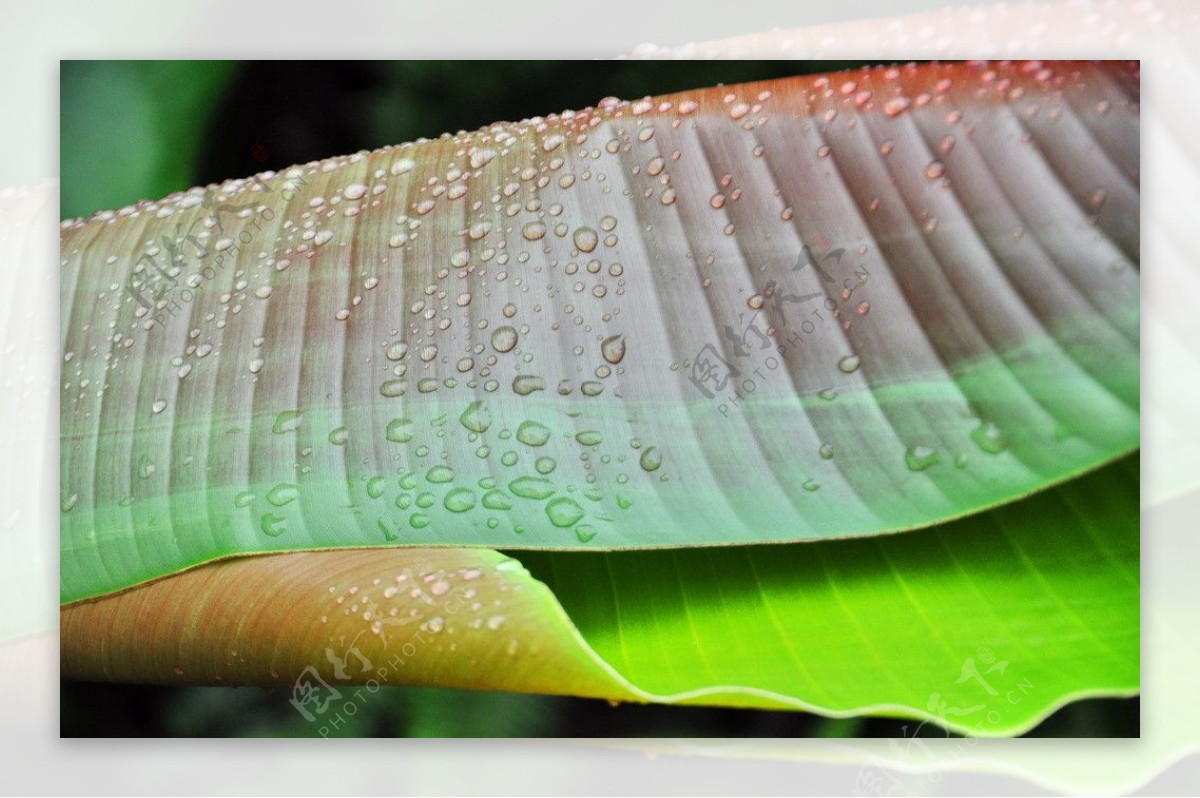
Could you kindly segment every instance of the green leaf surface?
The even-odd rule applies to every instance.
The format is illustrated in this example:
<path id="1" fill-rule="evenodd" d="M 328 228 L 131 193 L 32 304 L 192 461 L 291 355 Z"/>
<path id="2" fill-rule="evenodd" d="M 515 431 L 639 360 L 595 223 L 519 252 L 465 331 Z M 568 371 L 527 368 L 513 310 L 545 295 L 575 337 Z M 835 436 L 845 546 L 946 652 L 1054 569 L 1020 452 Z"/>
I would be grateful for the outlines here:
<path id="1" fill-rule="evenodd" d="M 309 685 L 318 689 L 307 733 L 328 736 L 345 724 L 344 706 L 387 685 L 429 685 L 584 695 L 620 700 L 802 709 L 840 716 L 869 713 L 915 717 L 982 737 L 1024 732 L 1064 702 L 1090 695 L 1132 695 L 1139 685 L 1138 466 L 1131 457 L 1091 474 L 994 511 L 904 535 L 816 543 L 630 552 L 518 552 L 514 561 L 495 551 L 459 548 L 338 551 L 244 558 L 211 565 L 99 600 L 62 610 L 62 673 L 72 677 L 173 683 Z M 319 711 L 331 687 L 339 692 L 333 707 Z"/>
<path id="2" fill-rule="evenodd" d="M 1136 76 L 1122 65 L 1054 64 L 890 68 L 713 89 L 590 109 L 336 159 L 63 224 L 62 601 L 99 596 L 216 559 L 245 554 L 349 547 L 428 546 L 603 550 L 830 540 L 926 527 L 1012 501 L 1110 462 L 1138 447 L 1138 132 Z M 615 554 L 582 563 L 627 562 Z"/>

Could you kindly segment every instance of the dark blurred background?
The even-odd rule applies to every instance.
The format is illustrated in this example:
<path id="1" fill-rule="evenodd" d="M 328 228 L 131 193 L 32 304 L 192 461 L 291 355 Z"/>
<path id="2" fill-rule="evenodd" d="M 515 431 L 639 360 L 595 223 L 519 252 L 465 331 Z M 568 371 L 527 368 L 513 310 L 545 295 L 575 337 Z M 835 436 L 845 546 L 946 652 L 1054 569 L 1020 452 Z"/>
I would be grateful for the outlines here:
<path id="1" fill-rule="evenodd" d="M 853 68 L 865 62 L 791 61 L 679 61 L 497 62 L 471 61 L 347 62 L 71 62 L 61 66 L 61 218 L 72 218 L 189 188 L 366 149 L 594 105 L 606 95 L 627 99 L 694 88 Z M 342 736 L 502 737 L 513 736 L 612 736 L 913 737 L 918 722 L 870 718 L 837 720 L 796 712 L 629 705 L 613 706 L 597 700 L 421 688 L 383 687 L 336 733 Z M 61 736 L 311 736 L 319 732 L 289 704 L 290 689 L 183 688 L 62 681 L 60 693 Z M 1139 734 L 1139 699 L 1135 699 L 1088 700 L 1065 707 L 1032 732 L 1031 736 L 1130 737 Z M 915 732 L 921 736 L 946 736 L 944 731 L 927 724 Z"/>

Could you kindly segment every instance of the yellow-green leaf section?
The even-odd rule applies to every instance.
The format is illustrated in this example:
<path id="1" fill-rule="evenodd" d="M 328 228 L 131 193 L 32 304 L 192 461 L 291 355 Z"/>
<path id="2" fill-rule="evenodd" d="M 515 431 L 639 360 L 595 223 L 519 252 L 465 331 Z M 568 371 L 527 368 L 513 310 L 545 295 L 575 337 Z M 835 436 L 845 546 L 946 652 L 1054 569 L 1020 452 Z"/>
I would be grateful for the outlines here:
<path id="1" fill-rule="evenodd" d="M 463 548 L 336 551 L 244 558 L 217 563 L 102 599 L 62 610 L 62 674 L 78 678 L 204 684 L 280 684 L 308 715 L 312 735 L 328 734 L 346 721 L 347 707 L 389 685 L 432 685 L 583 695 L 626 701 L 660 701 L 803 709 L 834 715 L 889 714 L 917 717 L 980 737 L 1021 733 L 1064 702 L 1086 696 L 1134 694 L 1139 686 L 1138 467 L 1132 457 L 1004 508 L 910 534 L 818 543 L 602 553 L 520 552 L 514 560 L 496 551 Z"/>

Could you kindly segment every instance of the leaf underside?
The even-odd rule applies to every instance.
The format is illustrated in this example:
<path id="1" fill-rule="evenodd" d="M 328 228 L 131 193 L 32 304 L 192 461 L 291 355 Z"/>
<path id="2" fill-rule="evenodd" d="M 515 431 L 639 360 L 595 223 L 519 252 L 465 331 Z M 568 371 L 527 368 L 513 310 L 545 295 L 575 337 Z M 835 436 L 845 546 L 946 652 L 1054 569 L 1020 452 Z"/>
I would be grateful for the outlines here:
<path id="1" fill-rule="evenodd" d="M 502 556 L 487 549 L 532 550 L 516 554 L 542 582 L 522 572 L 507 572 L 521 611 L 495 611 L 511 638 L 497 652 L 475 643 L 473 662 L 446 646 L 399 678 L 586 695 L 940 716 L 947 727 L 1004 735 L 1026 727 L 1067 697 L 1137 689 L 1137 472 L 1130 458 L 1139 443 L 1138 79 L 1135 66 L 1047 62 L 906 66 L 697 91 L 599 107 L 296 167 L 62 224 L 62 599 L 65 672 L 106 678 L 289 681 L 336 637 L 338 586 L 312 594 L 314 577 L 366 579 L 428 558 L 432 570 L 490 572 Z M 1001 722 L 955 702 L 987 680 L 963 677 L 966 656 L 1027 667 L 1046 692 L 1006 708 Z M 170 635 L 222 640 L 250 655 L 177 661 Z M 261 584 L 314 614 L 270 624 L 272 599 L 253 599 L 239 585 Z M 362 617 L 337 632 L 381 654 L 384 629 Z M 147 595 L 175 614 L 148 623 Z M 319 552 L 196 565 L 248 554 Z"/>
<path id="2" fill-rule="evenodd" d="M 515 560 L 492 550 L 454 548 L 319 552 L 234 559 L 194 570 L 94 602 L 79 603 L 62 611 L 62 673 L 80 678 L 192 684 L 321 684 L 304 670 L 311 666 L 326 685 L 428 685 L 580 695 L 622 700 L 801 709 L 835 715 L 888 714 L 921 718 L 967 734 L 994 736 L 1022 733 L 1066 701 L 1087 696 L 1133 694 L 1139 685 L 1138 467 L 1129 457 L 1096 473 L 997 510 L 906 535 L 820 543 L 602 553 L 520 552 Z M 347 663 L 339 674 L 328 654 Z"/>

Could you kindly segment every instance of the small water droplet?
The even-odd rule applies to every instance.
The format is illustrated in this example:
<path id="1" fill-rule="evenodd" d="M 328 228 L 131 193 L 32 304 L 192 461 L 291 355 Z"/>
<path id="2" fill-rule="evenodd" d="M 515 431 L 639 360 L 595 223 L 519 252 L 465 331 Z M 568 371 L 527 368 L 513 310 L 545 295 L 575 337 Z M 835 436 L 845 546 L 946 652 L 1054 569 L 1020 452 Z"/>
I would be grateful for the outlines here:
<path id="1" fill-rule="evenodd" d="M 166 408 L 167 404 L 166 400 L 158 399 L 153 402 L 151 410 L 155 414 L 159 414 Z"/>
<path id="2" fill-rule="evenodd" d="M 970 434 L 971 438 L 982 451 L 991 454 L 998 454 L 1004 452 L 1008 446 L 1006 438 L 998 426 L 991 422 L 981 420 L 979 424 Z"/>
<path id="3" fill-rule="evenodd" d="M 832 445 L 828 444 L 823 444 L 819 450 L 820 458 L 828 460 L 833 458 L 834 452 Z"/>
<path id="4" fill-rule="evenodd" d="M 854 373 L 859 367 L 861 362 L 859 357 L 855 355 L 849 355 L 840 359 L 838 363 L 838 368 L 845 373 Z"/>
<path id="5" fill-rule="evenodd" d="M 886 115 L 890 117 L 894 117 L 904 112 L 911 105 L 911 99 L 901 96 L 888 99 L 884 104 L 883 109 Z"/>
<path id="6" fill-rule="evenodd" d="M 926 470 L 937 462 L 939 458 L 938 452 L 936 450 L 926 446 L 918 445 L 907 449 L 905 455 L 906 464 L 909 470 L 916 472 Z"/>
<path id="7" fill-rule="evenodd" d="M 639 463 L 642 469 L 648 472 L 656 471 L 662 465 L 662 459 L 658 448 L 654 446 L 650 446 L 643 451 L 639 459 Z"/>
<path id="8" fill-rule="evenodd" d="M 942 177 L 945 171 L 944 163 L 936 160 L 929 163 L 925 169 L 925 175 L 927 179 L 934 180 Z"/>
<path id="9" fill-rule="evenodd" d="M 386 490 L 387 482 L 386 478 L 379 476 L 374 476 L 367 481 L 366 486 L 366 491 L 369 497 L 373 499 L 377 499 L 381 497 Z"/>
<path id="10" fill-rule="evenodd" d="M 552 473 L 556 469 L 557 463 L 552 457 L 542 456 L 535 461 L 535 468 L 540 474 L 545 475 Z"/>
<path id="11" fill-rule="evenodd" d="M 427 527 L 430 523 L 430 518 L 427 514 L 419 512 L 414 512 L 409 519 L 410 525 L 415 529 L 419 529 Z"/>
<path id="12" fill-rule="evenodd" d="M 546 233 L 546 227 L 544 223 L 533 221 L 524 225 L 522 229 L 522 235 L 526 240 L 535 241 L 542 239 Z"/>
<path id="13" fill-rule="evenodd" d="M 328 438 L 330 443 L 341 446 L 346 444 L 348 442 L 349 434 L 348 430 L 345 426 L 336 428 L 329 433 Z"/>

